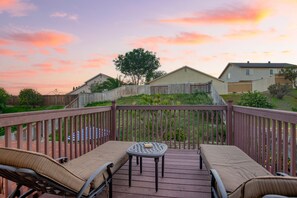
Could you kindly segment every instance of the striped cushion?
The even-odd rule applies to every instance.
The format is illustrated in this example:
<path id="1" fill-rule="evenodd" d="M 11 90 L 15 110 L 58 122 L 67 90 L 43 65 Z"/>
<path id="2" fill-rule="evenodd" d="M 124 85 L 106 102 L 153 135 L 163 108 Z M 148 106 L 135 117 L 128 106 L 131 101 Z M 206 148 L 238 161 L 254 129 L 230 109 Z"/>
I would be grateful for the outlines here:
<path id="1" fill-rule="evenodd" d="M 270 176 L 266 176 L 264 177 L 260 177 L 254 178 L 249 180 L 244 183 L 231 194 L 228 196 L 231 198 L 252 198 L 261 197 L 268 194 L 273 194 L 286 196 L 291 197 L 296 197 L 297 195 L 297 177 L 292 177 Z"/>

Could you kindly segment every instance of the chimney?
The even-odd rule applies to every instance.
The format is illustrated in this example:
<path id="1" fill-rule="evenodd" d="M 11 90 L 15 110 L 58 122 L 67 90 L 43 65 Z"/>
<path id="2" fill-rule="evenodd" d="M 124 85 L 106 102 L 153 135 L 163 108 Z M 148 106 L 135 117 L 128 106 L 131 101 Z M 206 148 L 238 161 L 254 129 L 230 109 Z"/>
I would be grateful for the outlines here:
<path id="1" fill-rule="evenodd" d="M 269 64 L 272 62 L 268 61 Z"/>
<path id="2" fill-rule="evenodd" d="M 250 63 L 248 60 L 247 63 Z"/>

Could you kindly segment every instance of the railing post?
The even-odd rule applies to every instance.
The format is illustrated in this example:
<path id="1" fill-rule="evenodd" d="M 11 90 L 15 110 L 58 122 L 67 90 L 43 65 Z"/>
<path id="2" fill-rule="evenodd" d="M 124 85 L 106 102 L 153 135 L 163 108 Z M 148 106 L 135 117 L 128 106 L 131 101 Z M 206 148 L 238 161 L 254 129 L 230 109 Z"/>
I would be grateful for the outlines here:
<path id="1" fill-rule="evenodd" d="M 114 101 L 112 101 L 111 116 L 111 140 L 116 140 L 116 102 Z"/>
<path id="2" fill-rule="evenodd" d="M 226 122 L 227 138 L 227 145 L 231 145 L 232 143 L 232 135 L 233 137 L 232 130 L 232 117 L 233 105 L 233 101 L 229 100 L 228 102 L 227 100 L 227 113 Z"/>

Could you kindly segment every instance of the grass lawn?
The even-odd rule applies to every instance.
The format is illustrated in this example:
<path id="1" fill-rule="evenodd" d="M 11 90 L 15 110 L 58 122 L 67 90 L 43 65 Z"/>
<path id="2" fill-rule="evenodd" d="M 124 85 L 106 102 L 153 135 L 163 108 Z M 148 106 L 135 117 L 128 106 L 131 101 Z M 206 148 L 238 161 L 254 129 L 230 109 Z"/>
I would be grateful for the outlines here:
<path id="1" fill-rule="evenodd" d="M 263 92 L 263 94 L 267 97 L 269 102 L 272 103 L 273 107 L 273 109 L 283 110 L 292 111 L 292 108 L 295 107 L 296 109 L 297 105 L 297 90 L 295 89 L 296 90 L 292 90 L 282 99 L 278 99 L 273 97 L 268 93 L 270 92 Z M 223 97 L 225 101 L 232 100 L 234 104 L 238 104 L 239 101 L 242 94 L 228 94 L 226 95 L 220 95 Z"/>

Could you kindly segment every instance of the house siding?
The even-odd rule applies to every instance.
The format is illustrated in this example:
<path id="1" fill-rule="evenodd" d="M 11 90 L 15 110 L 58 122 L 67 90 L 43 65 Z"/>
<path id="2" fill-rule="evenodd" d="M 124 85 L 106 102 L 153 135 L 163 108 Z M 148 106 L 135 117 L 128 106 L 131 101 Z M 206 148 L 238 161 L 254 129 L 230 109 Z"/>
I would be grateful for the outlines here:
<path id="1" fill-rule="evenodd" d="M 279 68 L 239 68 L 238 66 L 230 65 L 221 77 L 220 79 L 226 82 L 232 82 L 247 81 L 251 81 L 268 78 L 275 75 L 270 75 L 270 69 L 273 69 L 274 73 L 278 74 L 280 70 Z M 249 69 L 253 71 L 249 74 L 251 75 L 246 75 L 246 69 Z M 228 79 L 228 73 L 232 74 L 230 79 Z"/>
<path id="2" fill-rule="evenodd" d="M 202 73 L 200 73 L 188 67 L 186 67 L 181 69 L 167 75 L 149 83 L 151 85 L 163 85 L 174 84 L 193 83 L 206 83 L 210 81 L 212 81 L 214 87 L 218 92 L 220 94 L 226 94 L 227 92 L 227 85 L 223 82 L 221 81 L 206 75 Z"/>
<path id="3" fill-rule="evenodd" d="M 102 74 L 88 81 L 83 85 L 80 87 L 79 87 L 70 93 L 68 94 L 73 95 L 81 93 L 91 93 L 90 88 L 93 83 L 101 83 L 105 81 L 106 81 L 107 78 L 109 78 L 109 76 L 103 75 Z"/>

